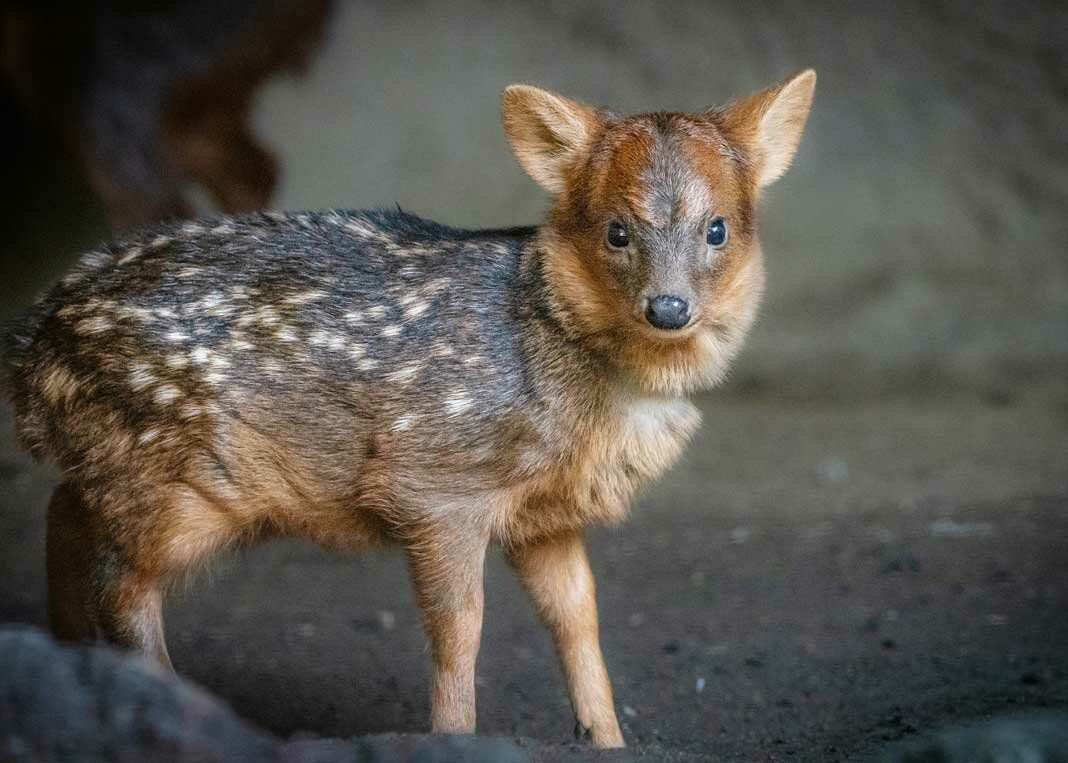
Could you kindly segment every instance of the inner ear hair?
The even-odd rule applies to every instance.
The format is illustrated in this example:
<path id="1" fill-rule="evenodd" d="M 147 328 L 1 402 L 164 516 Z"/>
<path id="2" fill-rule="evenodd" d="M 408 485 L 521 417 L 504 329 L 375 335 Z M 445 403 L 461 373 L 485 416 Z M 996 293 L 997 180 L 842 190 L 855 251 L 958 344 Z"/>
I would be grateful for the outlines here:
<path id="1" fill-rule="evenodd" d="M 731 139 L 739 143 L 754 159 L 757 187 L 768 186 L 782 176 L 789 167 L 797 150 L 812 104 L 817 77 L 814 69 L 807 69 L 782 82 L 732 103 L 718 112 L 719 119 Z"/>
<path id="2" fill-rule="evenodd" d="M 566 186 L 567 175 L 588 151 L 602 117 L 597 109 L 577 101 L 528 85 L 515 84 L 506 88 L 502 95 L 502 122 L 517 161 L 532 178 L 552 194 L 560 193 Z"/>

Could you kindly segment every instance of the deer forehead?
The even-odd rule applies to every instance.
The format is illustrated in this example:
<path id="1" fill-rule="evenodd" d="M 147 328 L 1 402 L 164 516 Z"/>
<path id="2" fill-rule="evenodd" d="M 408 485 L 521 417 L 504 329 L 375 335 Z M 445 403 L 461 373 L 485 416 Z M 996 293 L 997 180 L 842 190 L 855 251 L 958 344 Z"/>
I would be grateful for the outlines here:
<path id="1" fill-rule="evenodd" d="M 622 207 L 640 221 L 658 228 L 702 219 L 720 207 L 726 207 L 733 191 L 735 157 L 728 144 L 711 124 L 701 125 L 683 115 L 639 115 L 607 130 L 598 147 L 591 155 L 589 181 L 593 206 L 600 206 L 604 212 L 617 211 Z"/>

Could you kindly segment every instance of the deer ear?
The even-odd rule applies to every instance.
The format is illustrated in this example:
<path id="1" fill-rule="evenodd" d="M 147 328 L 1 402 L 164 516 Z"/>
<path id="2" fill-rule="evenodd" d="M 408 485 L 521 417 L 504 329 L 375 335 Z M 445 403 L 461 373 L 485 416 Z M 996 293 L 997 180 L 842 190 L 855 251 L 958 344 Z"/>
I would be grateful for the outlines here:
<path id="1" fill-rule="evenodd" d="M 728 105 L 718 114 L 730 138 L 740 143 L 754 159 L 758 188 L 769 185 L 783 175 L 790 165 L 797 149 L 811 107 L 817 77 L 814 70 L 808 69 L 783 82 Z"/>
<path id="2" fill-rule="evenodd" d="M 502 94 L 502 122 L 516 159 L 526 172 L 545 189 L 554 194 L 559 193 L 566 187 L 567 176 L 587 154 L 602 117 L 596 108 L 531 86 L 517 84 L 507 87 Z"/>

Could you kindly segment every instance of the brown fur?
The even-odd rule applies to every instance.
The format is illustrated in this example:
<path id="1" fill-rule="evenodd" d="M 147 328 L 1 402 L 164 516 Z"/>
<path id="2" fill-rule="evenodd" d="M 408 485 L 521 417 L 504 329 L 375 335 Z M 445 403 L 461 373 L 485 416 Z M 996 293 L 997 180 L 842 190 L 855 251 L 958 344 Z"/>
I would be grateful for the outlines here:
<path id="1" fill-rule="evenodd" d="M 474 670 L 482 621 L 484 556 L 491 542 L 503 546 L 555 640 L 581 735 L 600 747 L 623 744 L 599 644 L 593 579 L 581 540 L 586 527 L 622 521 L 636 492 L 670 468 L 700 422 L 686 394 L 719 382 L 753 320 L 764 280 L 754 207 L 760 187 L 788 164 L 807 113 L 814 78 L 809 72 L 740 105 L 702 115 L 652 114 L 621 117 L 525 86 L 509 88 L 504 95 L 504 124 L 522 165 L 556 195 L 546 223 L 511 250 L 508 235 L 423 238 L 360 214 L 282 215 L 184 225 L 90 255 L 36 311 L 36 325 L 6 359 L 21 438 L 38 456 L 55 458 L 67 475 L 50 505 L 48 551 L 51 620 L 58 636 L 105 639 L 167 659 L 160 605 L 166 589 L 224 549 L 268 535 L 300 536 L 337 549 L 390 541 L 404 547 L 433 656 L 432 725 L 436 731 L 475 730 Z M 672 333 L 645 324 L 640 306 L 667 288 L 686 295 L 696 307 L 692 322 Z M 352 267 L 354 242 L 391 276 L 375 286 L 383 294 L 339 290 L 337 268 Z M 297 260 L 298 274 L 279 275 L 292 240 L 323 257 L 339 246 L 343 257 L 312 276 L 315 260 Z M 629 220 L 639 242 L 624 252 L 607 249 L 605 227 L 615 218 Z M 722 249 L 705 244 L 705 221 L 715 214 L 731 223 L 731 239 Z M 482 320 L 484 292 L 516 303 Z"/>

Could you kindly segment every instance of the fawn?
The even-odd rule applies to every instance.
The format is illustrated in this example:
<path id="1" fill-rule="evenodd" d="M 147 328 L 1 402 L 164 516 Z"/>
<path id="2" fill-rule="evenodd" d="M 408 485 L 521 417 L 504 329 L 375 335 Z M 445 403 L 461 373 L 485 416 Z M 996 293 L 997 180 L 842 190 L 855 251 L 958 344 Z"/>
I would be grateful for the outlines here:
<path id="1" fill-rule="evenodd" d="M 555 198 L 540 227 L 475 231 L 452 229 L 402 212 L 272 213 L 165 225 L 89 254 L 39 303 L 9 337 L 3 366 L 21 443 L 64 470 L 48 510 L 47 551 L 50 620 L 58 637 L 103 640 L 148 653 L 169 666 L 160 609 L 167 586 L 223 548 L 269 535 L 301 535 L 333 548 L 395 542 L 405 550 L 432 653 L 432 728 L 436 731 L 475 731 L 475 665 L 483 619 L 483 558 L 491 541 L 501 545 L 554 638 L 581 736 L 604 748 L 623 744 L 599 643 L 594 584 L 583 542 L 584 527 L 622 520 L 636 490 L 669 468 L 699 423 L 688 394 L 719 382 L 755 316 L 764 280 L 755 209 L 760 190 L 788 169 L 808 116 L 816 79 L 812 70 L 727 106 L 695 114 L 655 113 L 620 116 L 533 87 L 513 84 L 503 92 L 503 124 L 519 164 Z"/>

